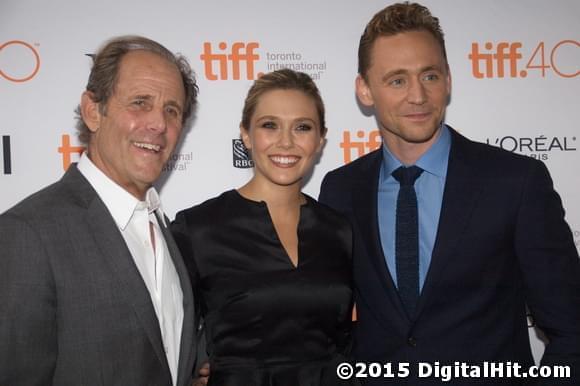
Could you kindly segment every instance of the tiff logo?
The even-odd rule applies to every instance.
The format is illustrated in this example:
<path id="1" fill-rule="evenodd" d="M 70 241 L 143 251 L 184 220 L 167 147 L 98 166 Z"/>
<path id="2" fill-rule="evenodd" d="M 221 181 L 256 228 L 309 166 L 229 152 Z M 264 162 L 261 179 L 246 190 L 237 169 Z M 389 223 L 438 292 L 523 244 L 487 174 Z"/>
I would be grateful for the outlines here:
<path id="1" fill-rule="evenodd" d="M 509 70 L 509 77 L 514 78 L 520 76 L 527 77 L 527 71 L 523 70 L 518 75 L 518 61 L 523 57 L 519 50 L 523 45 L 518 42 L 511 43 L 503 42 L 498 43 L 494 50 L 493 43 L 489 42 L 485 43 L 485 47 L 486 53 L 480 51 L 479 43 L 473 42 L 471 52 L 468 56 L 472 64 L 472 72 L 474 77 L 480 79 L 484 77 L 489 78 L 497 77 L 498 78 L 504 78 L 506 75 L 506 69 Z"/>
<path id="2" fill-rule="evenodd" d="M 58 152 L 62 154 L 63 170 L 66 171 L 69 167 L 72 162 L 71 155 L 74 154 L 80 155 L 85 150 L 85 146 L 71 146 L 70 141 L 70 136 L 67 134 L 63 134 L 61 138 L 62 142 L 60 147 L 57 148 Z"/>
<path id="3" fill-rule="evenodd" d="M 213 81 L 218 80 L 228 80 L 230 72 L 228 62 L 231 62 L 231 74 L 233 80 L 240 80 L 241 64 L 244 61 L 246 70 L 246 80 L 254 80 L 256 77 L 254 63 L 259 60 L 260 56 L 253 51 L 260 47 L 257 42 L 242 43 L 244 42 L 234 42 L 229 53 L 224 52 L 228 47 L 227 43 L 223 42 L 218 43 L 218 47 L 221 53 L 213 53 L 211 42 L 205 42 L 203 46 L 203 53 L 199 56 L 204 64 L 204 70 L 206 78 Z M 217 65 L 218 72 L 216 75 L 214 65 L 217 61 Z"/>
<path id="4" fill-rule="evenodd" d="M 345 164 L 351 163 L 351 161 L 379 148 L 382 143 L 381 136 L 379 130 L 374 130 L 367 133 L 365 130 L 357 130 L 356 134 L 357 140 L 351 139 L 351 131 L 343 131 L 343 138 L 340 146 L 343 150 L 343 160 Z M 354 151 L 354 157 L 352 156 Z"/>
<path id="5" fill-rule="evenodd" d="M 10 136 L 6 135 L 2 135 L 2 142 L 3 164 L 3 174 L 12 174 L 11 151 L 11 147 Z"/>

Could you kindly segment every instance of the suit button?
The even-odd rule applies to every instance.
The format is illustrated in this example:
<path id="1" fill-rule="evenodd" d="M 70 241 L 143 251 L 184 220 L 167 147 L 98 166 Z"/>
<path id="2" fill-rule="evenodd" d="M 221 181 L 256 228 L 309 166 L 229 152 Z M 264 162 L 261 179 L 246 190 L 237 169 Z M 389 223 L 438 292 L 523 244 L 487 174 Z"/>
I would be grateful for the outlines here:
<path id="1" fill-rule="evenodd" d="M 413 337 L 409 337 L 407 341 L 408 345 L 412 347 L 416 347 L 417 346 L 417 342 L 415 338 Z"/>

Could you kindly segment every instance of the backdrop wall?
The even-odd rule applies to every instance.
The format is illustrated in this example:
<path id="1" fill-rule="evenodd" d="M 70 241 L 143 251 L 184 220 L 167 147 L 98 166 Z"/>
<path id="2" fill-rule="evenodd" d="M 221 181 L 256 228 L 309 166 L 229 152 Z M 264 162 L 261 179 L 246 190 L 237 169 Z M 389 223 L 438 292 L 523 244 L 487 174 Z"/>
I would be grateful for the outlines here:
<path id="1" fill-rule="evenodd" d="M 236 141 L 243 100 L 252 81 L 261 73 L 287 66 L 311 74 L 319 86 L 327 107 L 328 136 L 324 152 L 304 190 L 316 198 L 323 174 L 381 145 L 374 117 L 365 115 L 358 107 L 354 92 L 358 40 L 368 19 L 389 2 L 372 0 L 313 1 L 309 0 L 185 1 L 66 1 L 2 0 L 0 7 L 0 213 L 24 197 L 59 178 L 67 166 L 78 159 L 79 146 L 74 127 L 74 111 L 86 83 L 91 61 L 85 54 L 94 52 L 106 38 L 124 34 L 142 34 L 186 55 L 197 74 L 200 90 L 198 116 L 186 134 L 159 185 L 166 212 L 172 218 L 177 210 L 203 201 L 227 189 L 240 186 L 252 176 L 249 162 Z M 577 0 L 527 1 L 422 0 L 440 20 L 445 33 L 453 87 L 446 121 L 466 136 L 543 160 L 547 164 L 564 204 L 577 247 L 580 241 L 580 186 L 577 168 L 580 160 L 577 117 L 580 79 L 580 4 Z M 544 346 L 530 328 L 535 358 L 540 357 Z"/>

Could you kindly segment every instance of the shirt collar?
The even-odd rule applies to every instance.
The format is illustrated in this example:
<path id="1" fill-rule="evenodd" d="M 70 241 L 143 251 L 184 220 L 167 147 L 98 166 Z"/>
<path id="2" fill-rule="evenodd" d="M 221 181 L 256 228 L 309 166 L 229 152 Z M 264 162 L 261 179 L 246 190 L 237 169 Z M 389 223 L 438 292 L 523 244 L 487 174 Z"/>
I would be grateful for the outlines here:
<path id="1" fill-rule="evenodd" d="M 119 228 L 123 230 L 127 227 L 135 211 L 148 208 L 149 214 L 156 212 L 161 222 L 166 226 L 159 195 L 154 187 L 149 188 L 147 192 L 145 201 L 141 201 L 128 192 L 116 183 L 105 174 L 91 161 L 86 152 L 81 155 L 77 168 L 89 182 L 104 203 Z"/>
<path id="2" fill-rule="evenodd" d="M 160 197 L 158 193 L 154 187 L 150 187 L 146 193 L 146 200 L 148 209 L 150 214 L 156 213 L 158 220 L 160 220 L 164 226 L 167 226 L 162 208 Z"/>
<path id="3" fill-rule="evenodd" d="M 439 137 L 436 141 L 417 161 L 415 165 L 421 168 L 425 171 L 438 177 L 444 177 L 446 173 L 451 143 L 451 136 L 448 128 L 446 125 L 442 124 Z M 389 178 L 394 170 L 403 165 L 390 151 L 383 141 L 382 151 L 383 153 L 383 163 L 382 168 L 384 172 L 383 177 L 384 179 Z"/>

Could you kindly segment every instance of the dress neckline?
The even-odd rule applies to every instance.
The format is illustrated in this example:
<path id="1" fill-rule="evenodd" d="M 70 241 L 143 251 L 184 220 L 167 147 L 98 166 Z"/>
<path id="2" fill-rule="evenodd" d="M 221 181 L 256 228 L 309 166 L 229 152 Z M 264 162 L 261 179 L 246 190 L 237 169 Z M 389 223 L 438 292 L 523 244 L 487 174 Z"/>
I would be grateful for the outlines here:
<path id="1" fill-rule="evenodd" d="M 244 196 L 236 189 L 231 189 L 230 191 L 226 192 L 236 196 L 242 200 L 248 203 L 257 205 L 267 207 L 267 203 L 265 201 L 261 200 L 259 201 L 253 200 Z M 304 207 L 312 205 L 311 204 L 311 203 L 314 199 L 308 195 L 302 192 L 301 193 L 304 198 L 305 198 L 305 202 L 300 205 L 301 210 Z"/>
<path id="2" fill-rule="evenodd" d="M 265 201 L 256 201 L 245 197 L 236 189 L 225 192 L 236 197 L 240 200 L 254 207 L 259 207 L 264 213 L 264 215 L 268 222 L 268 225 L 279 247 L 286 257 L 287 263 L 292 269 L 299 269 L 303 264 L 303 255 L 301 251 L 302 230 L 304 226 L 305 216 L 303 209 L 310 207 L 313 199 L 309 196 L 301 192 L 305 198 L 305 203 L 300 205 L 300 213 L 296 231 L 298 240 L 297 253 L 297 261 L 295 265 L 287 250 L 282 243 L 271 216 Z"/>

